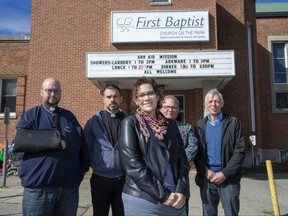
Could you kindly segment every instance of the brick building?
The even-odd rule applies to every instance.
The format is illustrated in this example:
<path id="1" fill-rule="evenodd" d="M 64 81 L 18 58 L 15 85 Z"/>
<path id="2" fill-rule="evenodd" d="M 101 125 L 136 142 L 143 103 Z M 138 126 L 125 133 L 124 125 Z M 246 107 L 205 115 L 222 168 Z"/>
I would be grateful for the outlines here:
<path id="1" fill-rule="evenodd" d="M 288 86 L 287 82 L 288 48 L 288 29 L 286 28 L 288 21 L 288 1 L 278 1 L 274 0 L 269 2 L 265 1 L 261 3 L 256 4 L 256 9 L 257 45 L 257 56 L 259 63 L 255 75 L 255 97 L 257 97 L 257 105 L 256 110 L 258 117 L 256 134 L 261 140 L 257 146 L 255 154 L 255 157 L 262 161 L 268 158 L 281 162 L 288 162 L 288 131 L 286 130 L 288 117 Z"/>
<path id="2" fill-rule="evenodd" d="M 180 119 L 193 125 L 204 115 L 203 98 L 208 90 L 216 87 L 223 93 L 225 104 L 223 111 L 239 117 L 241 121 L 247 145 L 246 167 L 268 159 L 284 162 L 288 146 L 287 141 L 288 135 L 285 129 L 287 114 L 282 108 L 279 113 L 273 93 L 276 87 L 271 84 L 271 71 L 268 40 L 276 40 L 272 36 L 281 36 L 283 42 L 288 34 L 283 27 L 286 20 L 277 17 L 277 25 L 273 25 L 274 19 L 256 17 L 255 0 L 236 1 L 216 0 L 191 1 L 185 0 L 160 0 L 116 1 L 83 1 L 32 1 L 31 32 L 30 38 L 8 37 L 0 37 L 0 76 L 2 89 L 1 112 L 1 124 L 3 120 L 3 108 L 8 105 L 12 107 L 9 128 L 9 140 L 15 136 L 15 125 L 25 110 L 41 103 L 40 91 L 42 79 L 53 76 L 60 80 L 62 85 L 62 95 L 61 106 L 70 109 L 75 114 L 82 125 L 98 110 L 103 106 L 99 91 L 106 83 L 113 82 L 119 85 L 123 90 L 123 110 L 130 114 L 131 88 L 136 78 L 144 75 L 152 77 L 161 85 L 163 95 L 172 94 L 178 97 L 181 103 L 181 112 Z M 131 62 L 142 62 L 142 56 L 150 65 L 144 65 L 148 70 L 140 70 L 141 64 L 135 63 L 136 69 L 130 73 Z M 256 135 L 257 144 L 253 148 L 249 143 L 249 135 Z M 156 56 L 169 59 L 147 59 L 147 56 Z M 165 62 L 172 66 L 175 70 L 166 70 Z M 160 21 L 166 17 L 166 26 L 161 26 Z M 11 89 L 11 94 L 5 96 L 5 89 Z M 161 62 L 161 68 L 156 70 L 156 62 Z M 0 139 L 4 140 L 4 133 L 0 133 Z M 184 60 L 178 56 L 189 56 Z M 267 154 L 266 148 L 274 154 Z M 120 36 L 125 31 L 128 36 Z M 194 65 L 188 61 L 197 61 Z M 121 62 L 128 62 L 125 66 Z M 192 35 L 198 34 L 193 39 Z M 198 64 L 203 59 L 203 64 Z"/>

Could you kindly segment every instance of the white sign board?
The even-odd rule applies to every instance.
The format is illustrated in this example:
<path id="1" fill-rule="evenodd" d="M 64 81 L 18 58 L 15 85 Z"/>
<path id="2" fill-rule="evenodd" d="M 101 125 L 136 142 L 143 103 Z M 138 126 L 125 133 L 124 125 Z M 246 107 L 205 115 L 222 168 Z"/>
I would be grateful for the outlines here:
<path id="1" fill-rule="evenodd" d="M 147 76 L 156 77 L 216 77 L 230 77 L 235 75 L 234 51 L 202 51 L 194 52 L 189 52 L 132 52 L 95 53 L 86 53 L 86 68 L 87 78 L 127 78 Z"/>
<path id="2" fill-rule="evenodd" d="M 210 40 L 209 25 L 209 13 L 206 9 L 202 11 L 153 11 L 131 12 L 111 12 L 111 25 L 112 29 L 111 34 L 111 39 L 112 43 L 124 43 L 147 42 L 175 42 L 208 41 Z"/>

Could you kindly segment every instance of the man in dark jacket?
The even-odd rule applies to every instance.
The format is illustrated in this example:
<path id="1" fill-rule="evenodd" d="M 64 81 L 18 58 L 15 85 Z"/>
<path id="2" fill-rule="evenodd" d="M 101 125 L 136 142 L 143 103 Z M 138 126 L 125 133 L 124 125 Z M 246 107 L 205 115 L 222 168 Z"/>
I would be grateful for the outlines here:
<path id="1" fill-rule="evenodd" d="M 30 141 L 36 143 L 28 148 L 33 149 L 33 153 L 25 151 L 22 161 L 19 168 L 19 175 L 24 189 L 22 207 L 24 216 L 52 215 L 58 216 L 67 215 L 76 216 L 78 207 L 79 197 L 79 186 L 86 171 L 88 170 L 89 164 L 87 152 L 85 147 L 84 136 L 82 129 L 75 116 L 69 111 L 58 106 L 61 99 L 61 86 L 59 81 L 53 78 L 48 78 L 43 81 L 40 93 L 43 100 L 42 104 L 26 111 L 15 128 L 36 129 L 50 129 L 54 128 L 59 131 L 61 138 L 63 149 L 48 149 L 42 148 L 39 151 L 39 146 L 44 146 L 41 140 L 34 139 Z"/>
<path id="2" fill-rule="evenodd" d="M 241 170 L 245 155 L 245 145 L 240 122 L 238 118 L 223 114 L 221 110 L 224 105 L 223 95 L 215 89 L 211 89 L 205 96 L 205 106 L 209 114 L 203 119 L 198 121 L 195 128 L 195 132 L 198 142 L 198 152 L 194 161 L 197 168 L 196 183 L 200 188 L 200 192 L 202 201 L 203 215 L 212 216 L 217 215 L 218 211 L 217 210 L 220 199 L 224 210 L 225 215 L 233 216 L 234 215 L 238 215 L 240 207 L 239 200 L 240 190 Z"/>
<path id="3" fill-rule="evenodd" d="M 119 110 L 122 99 L 121 92 L 118 86 L 114 84 L 107 84 L 102 93 L 103 100 L 105 109 L 98 112 L 88 120 L 84 128 L 84 132 L 88 147 L 89 155 L 93 172 L 92 176 L 90 180 L 93 209 L 94 215 L 107 216 L 111 205 L 113 215 L 123 216 L 124 214 L 123 204 L 121 196 L 123 187 L 125 180 L 125 174 L 120 161 L 118 143 L 118 139 L 120 132 L 121 122 L 126 115 Z"/>

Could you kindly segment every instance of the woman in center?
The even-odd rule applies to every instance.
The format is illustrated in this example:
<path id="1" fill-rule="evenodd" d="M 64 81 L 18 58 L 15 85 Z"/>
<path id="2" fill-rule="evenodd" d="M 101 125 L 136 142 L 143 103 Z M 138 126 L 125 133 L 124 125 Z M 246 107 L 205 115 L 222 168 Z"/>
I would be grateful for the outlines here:
<path id="1" fill-rule="evenodd" d="M 121 134 L 119 138 L 119 145 L 121 160 L 123 166 L 126 173 L 126 180 L 122 194 L 125 216 L 138 215 L 161 215 L 165 216 L 170 215 L 187 215 L 186 205 L 189 193 L 188 163 L 180 133 L 174 120 L 167 119 L 161 114 L 159 110 L 161 102 L 160 99 L 160 93 L 157 87 L 157 84 L 154 79 L 143 77 L 137 80 L 132 91 L 133 99 L 133 104 L 136 109 L 135 114 L 124 119 L 122 123 Z"/>

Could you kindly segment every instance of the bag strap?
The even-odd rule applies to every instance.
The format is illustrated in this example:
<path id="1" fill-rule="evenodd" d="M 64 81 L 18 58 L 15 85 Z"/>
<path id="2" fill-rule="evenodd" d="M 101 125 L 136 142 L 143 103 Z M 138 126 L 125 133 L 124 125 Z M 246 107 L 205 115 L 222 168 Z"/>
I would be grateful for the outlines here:
<path id="1" fill-rule="evenodd" d="M 59 108 L 54 111 L 56 112 L 52 114 L 52 118 L 53 122 L 52 123 L 52 128 L 55 129 L 57 128 L 59 121 Z"/>

